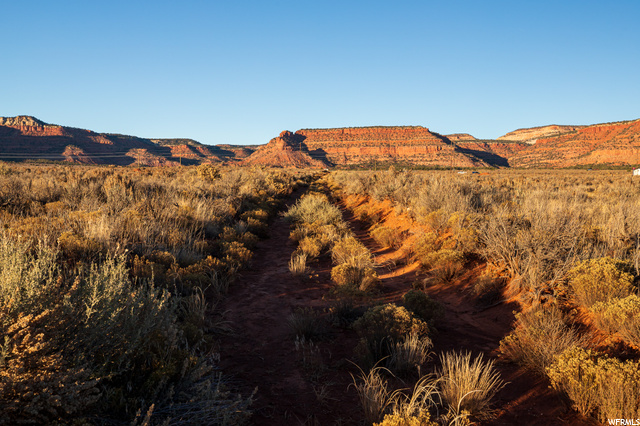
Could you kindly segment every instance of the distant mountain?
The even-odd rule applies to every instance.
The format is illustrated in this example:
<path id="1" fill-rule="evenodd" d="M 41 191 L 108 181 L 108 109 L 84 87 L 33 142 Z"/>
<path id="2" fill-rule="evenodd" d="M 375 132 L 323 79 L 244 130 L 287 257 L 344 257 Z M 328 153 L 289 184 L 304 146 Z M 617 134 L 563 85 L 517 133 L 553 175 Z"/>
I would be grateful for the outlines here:
<path id="1" fill-rule="evenodd" d="M 531 168 L 535 167 L 569 167 L 607 164 L 608 165 L 640 165 L 640 119 L 637 120 L 599 124 L 587 126 L 574 126 L 574 130 L 544 137 L 538 138 L 535 143 L 518 152 L 509 159 L 510 166 Z"/>
<path id="2" fill-rule="evenodd" d="M 308 152 L 311 157 L 333 165 L 347 165 L 400 162 L 429 166 L 450 167 L 480 167 L 488 165 L 482 159 L 466 153 L 459 149 L 448 139 L 421 126 L 374 126 L 368 127 L 317 129 L 301 129 L 294 133 L 286 132 L 293 141 L 293 147 Z M 249 159 L 259 154 L 255 152 Z"/>
<path id="3" fill-rule="evenodd" d="M 510 132 L 505 135 L 498 138 L 499 141 L 511 141 L 524 142 L 530 144 L 534 144 L 538 139 L 560 135 L 573 132 L 586 126 L 549 125 L 548 125 L 544 126 L 520 129 Z"/>
<path id="4" fill-rule="evenodd" d="M 207 162 L 235 161 L 248 155 L 240 146 L 236 151 L 215 146 L 208 146 L 190 139 L 146 139 L 128 135 L 99 133 L 88 130 L 49 124 L 30 116 L 18 116 L 16 117 L 0 117 L 0 160 L 11 161 L 37 160 L 60 161 L 88 164 L 142 165 L 151 166 L 186 164 L 196 164 Z"/>
<path id="5" fill-rule="evenodd" d="M 240 146 L 230 145 L 205 145 L 191 139 L 146 139 L 127 135 L 98 133 L 87 130 L 48 124 L 30 116 L 0 117 L 0 160 L 9 161 L 40 160 L 62 161 L 87 164 L 146 165 L 150 166 L 210 163 L 233 163 L 245 165 L 264 165 L 290 167 L 314 167 L 347 166 L 392 163 L 411 164 L 432 167 L 567 167 L 598 165 L 640 165 L 640 120 L 580 126 L 554 125 L 519 129 L 494 140 L 479 140 L 466 133 L 459 133 L 443 136 L 421 126 L 382 126 L 317 129 L 302 129 L 295 132 L 285 131 L 265 145 Z"/>

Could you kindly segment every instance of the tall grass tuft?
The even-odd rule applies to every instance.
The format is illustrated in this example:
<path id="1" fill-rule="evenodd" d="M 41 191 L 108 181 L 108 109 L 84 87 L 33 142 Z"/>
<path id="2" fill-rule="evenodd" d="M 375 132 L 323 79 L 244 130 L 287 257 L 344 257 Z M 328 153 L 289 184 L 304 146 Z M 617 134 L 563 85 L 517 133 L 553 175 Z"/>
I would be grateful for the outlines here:
<path id="1" fill-rule="evenodd" d="M 472 361 L 470 353 L 447 352 L 440 357 L 442 366 L 438 373 L 441 379 L 441 393 L 444 403 L 448 405 L 450 411 L 457 413 L 467 411 L 474 416 L 486 416 L 491 399 L 505 385 L 495 370 L 492 361 L 485 362 L 481 354 Z"/>

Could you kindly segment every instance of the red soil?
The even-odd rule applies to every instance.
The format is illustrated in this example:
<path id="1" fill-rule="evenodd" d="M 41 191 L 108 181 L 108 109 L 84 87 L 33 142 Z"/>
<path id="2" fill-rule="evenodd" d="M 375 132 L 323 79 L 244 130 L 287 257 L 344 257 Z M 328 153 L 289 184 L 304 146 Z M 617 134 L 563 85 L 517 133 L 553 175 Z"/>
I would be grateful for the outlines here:
<path id="1" fill-rule="evenodd" d="M 312 379 L 310 371 L 304 368 L 287 323 L 287 316 L 298 307 L 329 308 L 333 302 L 326 297 L 330 287 L 330 261 L 326 258 L 309 265 L 314 275 L 303 279 L 293 278 L 288 269 L 288 262 L 295 246 L 289 239 L 289 226 L 281 217 L 270 225 L 271 237 L 258 243 L 251 268 L 243 273 L 233 286 L 221 307 L 235 332 L 221 338 L 222 370 L 233 382 L 233 388 L 247 395 L 257 388 L 252 423 L 258 425 L 316 424 L 361 424 L 363 416 L 350 374 L 357 375 L 357 368 L 347 361 L 352 359 L 357 337 L 351 330 L 333 328 L 327 338 L 318 342 L 326 369 Z M 430 295 L 444 305 L 446 312 L 434 340 L 433 352 L 437 354 L 450 350 L 467 350 L 498 361 L 496 365 L 507 385 L 498 394 L 494 402 L 495 418 L 486 424 L 499 425 L 596 424 L 569 409 L 550 388 L 546 379 L 536 377 L 512 364 L 499 362 L 497 349 L 500 341 L 511 329 L 514 318 L 513 311 L 518 309 L 515 303 L 504 303 L 485 309 L 479 309 L 467 289 L 486 266 L 482 262 L 474 261 L 460 278 L 450 285 L 431 286 L 427 290 Z M 381 248 L 370 236 L 366 225 L 358 220 L 343 206 L 344 215 L 359 239 L 375 254 L 383 290 L 377 302 L 397 302 L 421 274 L 417 264 L 405 264 L 403 249 Z M 379 205 L 381 221 L 409 232 L 420 233 L 419 227 L 394 211 L 388 203 Z M 349 205 L 360 203 L 365 199 L 351 199 Z M 434 356 L 432 365 L 426 368 L 433 368 L 438 359 Z M 298 197 L 292 196 L 289 205 Z"/>

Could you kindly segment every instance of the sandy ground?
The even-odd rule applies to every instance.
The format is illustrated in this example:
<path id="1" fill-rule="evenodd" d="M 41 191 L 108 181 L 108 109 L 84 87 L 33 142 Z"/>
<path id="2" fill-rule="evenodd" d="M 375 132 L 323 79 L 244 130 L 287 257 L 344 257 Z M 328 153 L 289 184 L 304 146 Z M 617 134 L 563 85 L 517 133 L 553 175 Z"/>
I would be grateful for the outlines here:
<path id="1" fill-rule="evenodd" d="M 289 225 L 279 216 L 270 225 L 270 237 L 258 243 L 250 268 L 244 271 L 233 285 L 222 306 L 233 332 L 221 338 L 221 367 L 226 377 L 230 377 L 234 387 L 247 395 L 257 388 L 252 421 L 254 425 L 355 425 L 362 424 L 362 414 L 351 376 L 359 373 L 351 361 L 357 338 L 352 330 L 334 327 L 317 344 L 319 355 L 305 365 L 287 323 L 287 317 L 297 308 L 311 307 L 320 311 L 327 310 L 334 302 L 327 295 L 332 285 L 330 279 L 331 260 L 324 258 L 310 264 L 313 273 L 303 278 L 292 277 L 287 265 L 295 246 L 289 239 Z M 466 350 L 498 361 L 496 365 L 507 384 L 496 397 L 494 403 L 495 417 L 485 424 L 498 425 L 577 425 L 594 424 L 573 411 L 551 390 L 546 379 L 536 377 L 512 364 L 499 362 L 497 349 L 500 341 L 512 328 L 516 303 L 502 303 L 487 309 L 480 309 L 467 288 L 480 274 L 485 265 L 478 261 L 471 263 L 461 276 L 452 283 L 427 287 L 428 294 L 445 306 L 445 315 L 433 339 L 435 355 L 448 350 Z M 370 237 L 366 225 L 355 219 L 352 213 L 342 206 L 344 215 L 359 239 L 375 254 L 383 290 L 374 302 L 398 302 L 402 296 L 422 274 L 417 264 L 405 264 L 402 260 L 404 253 L 401 249 L 382 248 Z M 383 208 L 381 212 L 382 220 L 390 222 L 401 220 L 392 210 Z M 301 194 L 296 192 L 288 201 L 287 206 L 293 204 Z M 428 368 L 433 368 L 438 356 L 434 355 Z"/>

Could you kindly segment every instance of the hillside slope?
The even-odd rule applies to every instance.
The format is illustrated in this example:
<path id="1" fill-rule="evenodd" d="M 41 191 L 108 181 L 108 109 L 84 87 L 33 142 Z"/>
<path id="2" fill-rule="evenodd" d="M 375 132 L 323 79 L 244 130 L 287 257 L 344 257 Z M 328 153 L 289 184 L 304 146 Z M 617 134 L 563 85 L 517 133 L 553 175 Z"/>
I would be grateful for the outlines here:
<path id="1" fill-rule="evenodd" d="M 511 166 L 532 168 L 537 167 L 568 167 L 604 164 L 613 165 L 635 165 L 640 164 L 640 119 L 632 121 L 599 124 L 577 128 L 573 131 L 554 136 L 540 138 L 532 145 L 511 155 L 509 161 Z"/>

